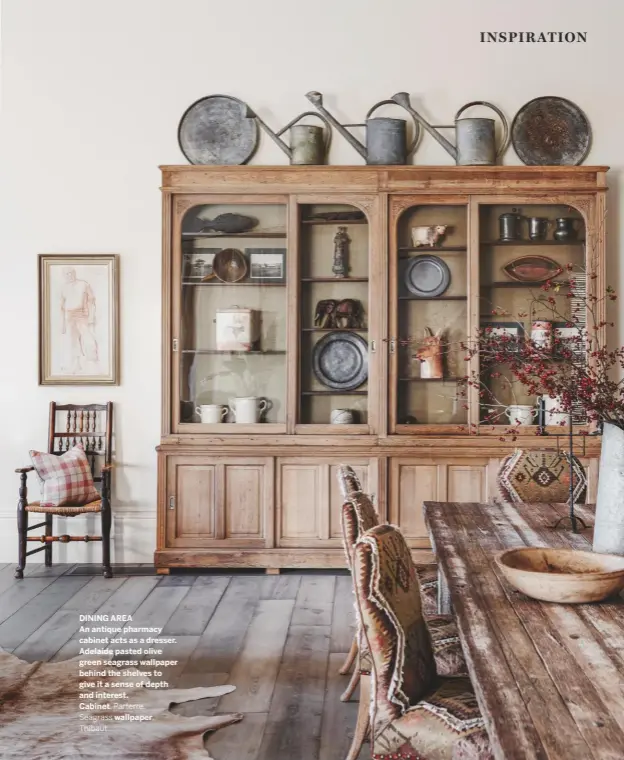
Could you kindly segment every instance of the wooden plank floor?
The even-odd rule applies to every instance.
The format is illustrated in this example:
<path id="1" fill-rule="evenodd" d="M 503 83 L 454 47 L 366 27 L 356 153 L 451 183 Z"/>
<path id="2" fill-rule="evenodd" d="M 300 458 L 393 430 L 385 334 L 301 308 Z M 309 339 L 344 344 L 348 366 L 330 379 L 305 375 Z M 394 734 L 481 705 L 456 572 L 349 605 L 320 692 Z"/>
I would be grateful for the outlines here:
<path id="1" fill-rule="evenodd" d="M 357 702 L 342 704 L 338 698 L 349 680 L 337 672 L 348 651 L 353 633 L 353 602 L 350 576 L 337 574 L 291 573 L 274 576 L 249 574 L 149 575 L 146 567 L 140 575 L 117 575 L 108 581 L 98 576 L 76 574 L 83 568 L 70 565 L 28 565 L 23 582 L 12 581 L 13 566 L 0 566 L 0 646 L 26 660 L 60 661 L 78 654 L 78 614 L 104 613 L 131 614 L 136 624 L 164 626 L 163 635 L 175 636 L 179 643 L 168 651 L 180 661 L 164 675 L 173 687 L 192 687 L 232 683 L 238 689 L 220 700 L 203 700 L 172 708 L 183 715 L 242 712 L 244 721 L 207 736 L 205 742 L 215 760 L 345 760 L 356 722 Z M 360 757 L 370 757 L 367 744 Z"/>

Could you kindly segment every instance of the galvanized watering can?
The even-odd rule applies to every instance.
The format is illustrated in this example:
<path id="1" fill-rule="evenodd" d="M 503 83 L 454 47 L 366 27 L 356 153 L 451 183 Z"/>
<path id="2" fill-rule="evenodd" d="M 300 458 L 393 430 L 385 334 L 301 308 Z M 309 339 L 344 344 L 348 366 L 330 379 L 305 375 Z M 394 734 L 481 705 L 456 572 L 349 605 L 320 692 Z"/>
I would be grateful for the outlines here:
<path id="1" fill-rule="evenodd" d="M 495 165 L 498 159 L 503 155 L 509 144 L 509 126 L 504 114 L 493 104 L 483 101 L 475 101 L 465 104 L 455 115 L 454 125 L 431 125 L 419 114 L 412 108 L 408 93 L 401 92 L 392 96 L 392 101 L 405 108 L 420 125 L 455 159 L 456 165 L 470 166 Z M 504 133 L 502 143 L 497 152 L 495 137 L 495 123 L 493 119 L 485 118 L 459 118 L 462 112 L 469 108 L 477 105 L 487 106 L 496 112 L 502 121 Z M 451 129 L 455 128 L 456 140 L 455 146 L 439 133 L 437 129 Z"/>
<path id="2" fill-rule="evenodd" d="M 304 112 L 292 120 L 276 133 L 254 112 L 247 106 L 246 118 L 255 118 L 257 122 L 282 151 L 288 156 L 292 165 L 321 165 L 325 163 L 331 138 L 331 127 L 329 121 L 321 114 L 314 112 Z M 312 116 L 323 121 L 326 129 L 317 125 L 297 124 L 297 122 L 305 116 Z M 290 146 L 279 137 L 290 128 Z"/>
<path id="3" fill-rule="evenodd" d="M 382 117 L 370 118 L 374 110 L 383 105 L 394 105 L 396 101 L 388 100 L 383 100 L 377 103 L 367 112 L 365 124 L 341 124 L 323 106 L 323 97 L 321 93 L 313 91 L 307 93 L 306 97 L 314 104 L 319 111 L 345 138 L 364 158 L 369 165 L 404 165 L 417 144 L 420 132 L 418 123 L 415 119 L 415 134 L 411 145 L 407 146 L 407 134 L 406 121 L 402 119 Z M 362 145 L 345 127 L 366 127 L 366 146 Z"/>

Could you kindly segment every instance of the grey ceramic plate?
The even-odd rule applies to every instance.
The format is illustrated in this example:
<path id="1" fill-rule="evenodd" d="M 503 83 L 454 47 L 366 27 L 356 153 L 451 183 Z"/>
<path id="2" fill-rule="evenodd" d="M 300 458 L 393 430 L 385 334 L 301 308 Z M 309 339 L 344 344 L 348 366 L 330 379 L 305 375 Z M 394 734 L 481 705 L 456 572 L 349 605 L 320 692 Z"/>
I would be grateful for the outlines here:
<path id="1" fill-rule="evenodd" d="M 360 335 L 351 332 L 341 331 L 336 331 L 325 336 L 316 343 L 313 350 L 313 371 L 318 380 L 324 385 L 333 389 L 347 391 L 356 389 L 366 381 L 368 376 L 368 344 Z"/>
<path id="2" fill-rule="evenodd" d="M 245 116 L 247 105 L 237 98 L 221 95 L 213 95 L 201 99 L 192 104 L 183 115 L 178 130 L 178 139 L 181 150 L 191 164 L 210 165 L 236 165 L 245 164 L 255 152 L 258 141 L 258 126 L 256 120 Z"/>
<path id="3" fill-rule="evenodd" d="M 419 297 L 437 297 L 443 294 L 450 285 L 451 275 L 447 263 L 437 256 L 423 254 L 412 258 L 406 267 L 404 276 L 405 286 L 412 295 Z"/>
<path id="4" fill-rule="evenodd" d="M 591 143 L 591 128 L 586 115 L 576 104 L 564 98 L 552 96 L 545 96 L 533 100 L 524 105 L 517 113 L 512 124 L 511 137 L 514 148 L 521 161 L 526 165 L 578 165 L 582 163 L 589 151 Z"/>

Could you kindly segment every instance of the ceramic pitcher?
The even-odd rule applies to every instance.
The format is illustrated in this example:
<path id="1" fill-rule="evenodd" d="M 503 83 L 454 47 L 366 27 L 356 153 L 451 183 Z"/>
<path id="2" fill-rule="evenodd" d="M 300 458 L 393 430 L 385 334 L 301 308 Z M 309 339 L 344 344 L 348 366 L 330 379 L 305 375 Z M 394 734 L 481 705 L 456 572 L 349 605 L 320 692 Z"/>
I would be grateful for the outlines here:
<path id="1" fill-rule="evenodd" d="M 258 397 L 239 397 L 229 400 L 229 407 L 235 423 L 246 424 L 252 424 L 260 422 L 263 414 L 269 408 L 270 402 L 266 399 Z"/>

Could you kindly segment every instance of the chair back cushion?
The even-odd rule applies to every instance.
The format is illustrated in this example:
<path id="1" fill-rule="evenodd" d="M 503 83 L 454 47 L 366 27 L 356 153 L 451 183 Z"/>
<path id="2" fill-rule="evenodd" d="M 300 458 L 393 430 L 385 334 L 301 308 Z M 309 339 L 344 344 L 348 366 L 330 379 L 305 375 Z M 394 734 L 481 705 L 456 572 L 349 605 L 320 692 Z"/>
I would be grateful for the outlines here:
<path id="1" fill-rule="evenodd" d="M 503 460 L 498 475 L 497 482 L 500 493 L 504 500 L 511 503 L 520 502 L 532 503 L 567 502 L 569 498 L 570 474 L 567 454 L 559 452 L 533 451 L 518 450 Z M 587 480 L 583 466 L 577 458 L 573 456 L 573 478 L 575 503 L 584 503 L 586 498 Z"/>
<path id="2" fill-rule="evenodd" d="M 410 551 L 401 532 L 392 525 L 379 525 L 362 535 L 355 546 L 353 574 L 360 620 L 372 656 L 373 672 L 374 706 L 372 718 L 374 731 L 398 717 L 424 697 L 435 681 L 436 671 L 430 636 L 422 614 L 419 586 Z"/>
<path id="3" fill-rule="evenodd" d="M 343 498 L 347 498 L 363 490 L 360 481 L 353 468 L 349 465 L 342 464 L 338 466 L 337 477 L 339 485 Z"/>
<path id="4" fill-rule="evenodd" d="M 83 447 L 79 444 L 60 456 L 33 450 L 29 451 L 32 463 L 41 481 L 42 493 L 40 504 L 47 507 L 76 506 L 82 506 L 100 498 L 99 492 L 95 489 L 91 470 Z"/>
<path id="5" fill-rule="evenodd" d="M 352 560 L 353 550 L 358 538 L 364 533 L 379 524 L 379 519 L 369 496 L 359 491 L 346 500 L 342 507 L 341 518 L 343 541 L 343 546 L 349 569 L 352 569 Z"/>

